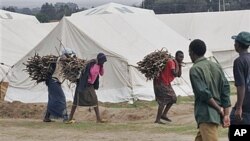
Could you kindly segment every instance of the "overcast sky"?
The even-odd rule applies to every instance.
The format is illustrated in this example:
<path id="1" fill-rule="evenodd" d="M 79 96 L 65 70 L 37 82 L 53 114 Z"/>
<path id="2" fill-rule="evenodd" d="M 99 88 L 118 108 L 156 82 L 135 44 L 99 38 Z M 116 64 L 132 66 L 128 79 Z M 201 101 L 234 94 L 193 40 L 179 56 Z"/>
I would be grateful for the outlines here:
<path id="1" fill-rule="evenodd" d="M 46 3 L 46 2 L 55 4 L 57 2 L 71 2 L 76 3 L 79 7 L 80 8 L 84 7 L 89 8 L 91 8 L 93 6 L 95 7 L 101 5 L 111 2 L 118 3 L 126 5 L 140 5 L 143 0 L 0 0 L 0 7 L 1 9 L 4 5 L 5 7 L 12 6 L 16 6 L 20 8 L 27 7 L 32 8 L 37 7 L 41 7 L 42 5 L 42 4 Z"/>

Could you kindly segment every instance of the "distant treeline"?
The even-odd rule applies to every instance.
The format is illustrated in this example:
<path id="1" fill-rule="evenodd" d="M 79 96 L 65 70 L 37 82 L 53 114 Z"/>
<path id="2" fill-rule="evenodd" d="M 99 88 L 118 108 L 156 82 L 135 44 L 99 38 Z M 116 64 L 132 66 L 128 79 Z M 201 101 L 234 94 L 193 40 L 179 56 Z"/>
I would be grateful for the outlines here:
<path id="1" fill-rule="evenodd" d="M 223 11 L 243 10 L 250 9 L 250 0 L 144 0 L 143 4 L 142 2 L 142 7 L 148 9 L 152 9 L 157 14 L 180 13 L 189 13 L 194 12 Z"/>
<path id="2" fill-rule="evenodd" d="M 139 7 L 147 9 L 152 9 L 157 14 L 180 13 L 203 12 L 220 11 L 224 11 L 241 10 L 250 9 L 250 0 L 144 0 L 140 6 Z M 40 22 L 47 22 L 60 20 L 63 16 L 69 16 L 73 13 L 85 10 L 88 8 L 78 8 L 78 5 L 74 3 L 65 3 L 59 2 L 55 4 L 47 3 L 46 3 L 41 6 L 41 8 L 35 8 L 31 9 L 27 8 L 18 9 L 17 7 L 3 7 L 4 10 L 15 12 L 32 15 L 35 15 Z"/>
<path id="3" fill-rule="evenodd" d="M 3 7 L 3 10 L 7 10 L 8 11 L 21 13 L 31 15 L 35 15 L 38 20 L 42 23 L 54 21 L 58 21 L 58 20 L 62 19 L 63 16 L 69 16 L 73 13 L 74 13 L 85 10 L 88 8 L 83 8 L 79 9 L 77 4 L 73 3 L 63 3 L 59 2 L 55 4 L 54 5 L 50 3 L 46 3 L 41 6 L 41 8 L 34 8 L 32 9 L 28 8 L 24 8 L 18 9 L 20 8 L 9 6 L 11 7 Z"/>

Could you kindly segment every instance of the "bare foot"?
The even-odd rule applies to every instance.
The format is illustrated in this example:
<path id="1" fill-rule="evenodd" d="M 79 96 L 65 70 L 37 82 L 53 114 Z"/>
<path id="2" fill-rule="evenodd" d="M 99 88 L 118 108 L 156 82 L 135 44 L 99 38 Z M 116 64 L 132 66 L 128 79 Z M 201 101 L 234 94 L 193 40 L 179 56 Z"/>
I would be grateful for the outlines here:
<path id="1" fill-rule="evenodd" d="M 166 120 L 164 121 L 172 122 L 172 120 L 171 120 L 167 117 L 162 116 L 161 119 Z"/>
<path id="2" fill-rule="evenodd" d="M 95 122 L 100 123 L 107 123 L 108 121 L 104 119 L 100 119 L 102 120 L 98 120 Z"/>
<path id="3" fill-rule="evenodd" d="M 166 123 L 159 121 L 155 121 L 154 123 L 162 124 L 166 124 Z"/>

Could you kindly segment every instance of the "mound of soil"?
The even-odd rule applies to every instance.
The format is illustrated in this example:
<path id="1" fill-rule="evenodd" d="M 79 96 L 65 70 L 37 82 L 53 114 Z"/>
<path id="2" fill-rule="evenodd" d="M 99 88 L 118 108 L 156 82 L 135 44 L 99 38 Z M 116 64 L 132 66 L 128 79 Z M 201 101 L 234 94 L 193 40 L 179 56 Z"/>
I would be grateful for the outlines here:
<path id="1" fill-rule="evenodd" d="M 101 106 L 100 107 L 100 111 L 102 118 L 106 119 L 111 122 L 118 122 L 141 121 L 154 121 L 157 111 L 157 106 L 150 107 L 148 106 L 144 107 L 130 108 L 109 108 Z M 0 118 L 22 118 L 37 119 L 41 119 L 42 121 L 46 108 L 46 103 L 23 103 L 15 101 L 11 103 L 5 101 L 1 101 L 0 104 Z M 193 105 L 189 104 L 176 104 L 170 109 L 169 113 L 169 117 L 176 122 L 193 122 Z M 85 107 L 78 107 L 75 113 L 74 118 L 79 121 L 87 120 L 91 121 L 95 121 L 96 120 L 95 113 L 93 108 Z M 70 102 L 66 105 L 68 105 L 68 113 L 70 113 L 72 103 Z"/>

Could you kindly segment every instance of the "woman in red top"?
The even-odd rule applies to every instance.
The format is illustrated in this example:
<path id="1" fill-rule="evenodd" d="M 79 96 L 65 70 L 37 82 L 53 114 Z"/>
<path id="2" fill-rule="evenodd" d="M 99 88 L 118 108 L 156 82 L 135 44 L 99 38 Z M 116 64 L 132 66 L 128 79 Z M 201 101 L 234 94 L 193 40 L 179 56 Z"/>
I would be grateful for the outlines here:
<path id="1" fill-rule="evenodd" d="M 174 103 L 176 103 L 177 98 L 175 93 L 171 85 L 171 83 L 174 79 L 176 77 L 180 77 L 181 75 L 181 64 L 183 60 L 184 56 L 183 52 L 181 51 L 177 51 L 175 55 L 175 59 L 168 59 L 167 63 L 166 63 L 165 67 L 158 78 L 154 79 L 153 83 L 156 100 L 158 103 L 158 109 L 157 116 L 155 122 L 156 123 L 162 124 L 164 123 L 159 120 L 162 119 L 171 122 L 171 121 L 167 116 L 167 114 L 169 110 Z"/>

